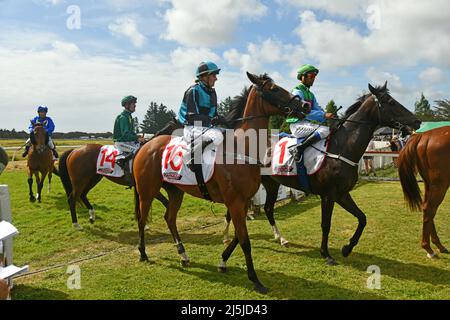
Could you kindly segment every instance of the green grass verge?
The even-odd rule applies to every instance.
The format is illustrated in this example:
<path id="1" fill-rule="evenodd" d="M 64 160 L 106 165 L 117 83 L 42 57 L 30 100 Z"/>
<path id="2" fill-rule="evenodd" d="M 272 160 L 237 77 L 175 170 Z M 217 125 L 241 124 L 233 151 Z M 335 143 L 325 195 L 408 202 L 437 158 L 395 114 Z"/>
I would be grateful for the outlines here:
<path id="1" fill-rule="evenodd" d="M 69 212 L 59 178 L 55 178 L 52 192 L 43 194 L 43 203 L 29 203 L 25 171 L 18 170 L 5 172 L 0 178 L 0 183 L 9 185 L 11 196 L 14 223 L 21 233 L 14 239 L 14 261 L 16 265 L 29 264 L 31 273 L 55 265 L 54 269 L 16 279 L 12 299 L 450 299 L 450 256 L 441 254 L 440 259 L 430 260 L 420 246 L 422 214 L 407 212 L 399 182 L 362 182 L 352 193 L 355 201 L 366 214 L 368 222 L 359 244 L 349 258 L 343 258 L 340 253 L 342 246 L 347 244 L 357 225 L 355 218 L 336 205 L 329 240 L 330 252 L 340 264 L 333 267 L 326 266 L 319 252 L 321 238 L 320 215 L 320 198 L 312 196 L 300 203 L 288 203 L 277 207 L 275 215 L 281 232 L 290 242 L 289 247 L 282 247 L 273 238 L 270 226 L 264 215 L 259 215 L 255 220 L 247 222 L 251 240 L 255 267 L 261 282 L 271 290 L 266 296 L 254 293 L 248 279 L 242 250 L 238 247 L 228 261 L 228 274 L 217 273 L 216 268 L 224 248 L 222 240 L 224 206 L 186 196 L 179 214 L 178 227 L 191 261 L 190 268 L 182 268 L 173 242 L 163 217 L 164 211 L 160 203 L 154 203 L 150 230 L 146 232 L 147 248 L 151 263 L 139 263 L 137 226 L 133 214 L 133 192 L 104 179 L 89 195 L 96 209 L 97 222 L 89 225 L 87 210 L 79 206 L 78 215 L 83 231 L 72 230 Z M 442 242 L 450 246 L 450 199 L 448 195 L 439 209 L 435 222 Z M 81 271 L 81 290 L 67 289 L 67 266 L 77 264 Z M 367 267 L 377 265 L 381 270 L 381 290 L 367 289 Z"/>

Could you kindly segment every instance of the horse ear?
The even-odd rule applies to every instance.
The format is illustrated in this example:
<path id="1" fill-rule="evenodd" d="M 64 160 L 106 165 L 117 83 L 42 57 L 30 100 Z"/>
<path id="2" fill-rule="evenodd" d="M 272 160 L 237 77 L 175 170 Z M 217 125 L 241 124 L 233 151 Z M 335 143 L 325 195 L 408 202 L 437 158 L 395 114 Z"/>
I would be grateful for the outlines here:
<path id="1" fill-rule="evenodd" d="M 369 82 L 368 87 L 370 92 L 375 95 L 377 94 L 377 91 Z"/>
<path id="2" fill-rule="evenodd" d="M 247 74 L 247 76 L 252 83 L 256 85 L 261 85 L 261 80 L 255 75 L 248 72 L 246 72 Z"/>
<path id="3" fill-rule="evenodd" d="M 382 90 L 383 92 L 386 91 L 387 87 L 387 81 L 386 79 L 384 86 L 383 85 Z"/>

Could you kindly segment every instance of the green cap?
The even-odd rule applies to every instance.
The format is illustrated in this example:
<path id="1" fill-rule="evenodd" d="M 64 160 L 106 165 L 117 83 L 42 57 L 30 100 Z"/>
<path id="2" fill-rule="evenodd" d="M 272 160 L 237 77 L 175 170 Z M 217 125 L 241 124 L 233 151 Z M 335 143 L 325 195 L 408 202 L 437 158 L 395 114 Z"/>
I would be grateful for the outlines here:
<path id="1" fill-rule="evenodd" d="M 298 75 L 303 75 L 307 73 L 312 72 L 319 73 L 319 70 L 317 68 L 310 64 L 303 64 L 297 71 Z"/>
<path id="2" fill-rule="evenodd" d="M 137 102 L 137 98 L 131 95 L 127 96 L 125 96 L 121 101 L 121 105 L 124 106 L 127 104 Z"/>

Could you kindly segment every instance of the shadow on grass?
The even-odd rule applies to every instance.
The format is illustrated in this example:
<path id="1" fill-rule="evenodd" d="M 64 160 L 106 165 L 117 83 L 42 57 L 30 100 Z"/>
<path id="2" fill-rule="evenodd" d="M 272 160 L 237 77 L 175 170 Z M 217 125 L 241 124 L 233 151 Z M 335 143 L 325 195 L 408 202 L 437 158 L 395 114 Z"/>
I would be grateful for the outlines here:
<path id="1" fill-rule="evenodd" d="M 42 288 L 38 288 L 26 285 L 18 284 L 13 287 L 12 293 L 12 300 L 24 300 L 22 299 L 30 300 L 67 300 L 69 296 L 65 293 L 60 291 L 53 290 Z"/>
<path id="2" fill-rule="evenodd" d="M 434 285 L 439 285 L 450 286 L 450 271 L 427 265 L 422 265 L 414 263 L 407 263 L 387 258 L 374 255 L 356 252 L 352 252 L 348 258 L 344 258 L 339 249 L 330 248 L 329 251 L 339 264 L 361 271 L 365 271 L 370 265 L 376 265 L 380 267 L 382 275 L 386 275 L 396 279 L 402 279 L 412 281 L 428 283 Z M 291 251 L 263 246 L 260 243 L 253 246 L 254 248 L 265 249 L 271 252 L 276 252 L 277 254 L 292 255 L 298 255 L 307 257 L 313 259 L 319 259 L 325 261 L 321 256 L 319 247 L 305 246 L 293 243 L 289 243 L 289 247 L 297 248 L 302 250 L 294 253 Z"/>
<path id="3" fill-rule="evenodd" d="M 268 295 L 261 295 L 262 298 L 273 299 L 383 299 L 383 297 L 369 292 L 363 292 L 350 290 L 331 285 L 327 283 L 319 281 L 311 281 L 277 272 L 269 272 L 262 270 L 256 270 L 259 279 L 269 290 Z M 225 274 L 217 272 L 217 266 L 210 264 L 205 264 L 192 262 L 190 267 L 182 269 L 181 272 L 198 277 L 203 280 L 214 284 L 221 283 L 225 286 L 231 286 L 249 290 L 253 290 L 253 285 L 248 279 L 246 269 L 232 266 L 228 266 Z M 169 268 L 180 270 L 176 265 L 175 261 L 170 260 Z M 222 297 L 225 299 L 229 299 L 233 297 Z"/>

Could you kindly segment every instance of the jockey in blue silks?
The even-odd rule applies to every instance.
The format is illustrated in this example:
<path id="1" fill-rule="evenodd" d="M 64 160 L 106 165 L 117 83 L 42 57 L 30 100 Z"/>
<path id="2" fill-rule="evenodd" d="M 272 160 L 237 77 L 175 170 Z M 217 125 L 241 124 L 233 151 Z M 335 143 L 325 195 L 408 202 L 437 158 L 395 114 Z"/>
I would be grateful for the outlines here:
<path id="1" fill-rule="evenodd" d="M 310 110 L 304 119 L 292 118 L 287 120 L 290 125 L 291 134 L 298 138 L 306 138 L 303 142 L 296 147 L 291 149 L 294 154 L 295 161 L 300 161 L 302 154 L 307 147 L 322 139 L 326 138 L 329 134 L 329 127 L 311 122 L 325 123 L 327 119 L 333 118 L 333 113 L 326 113 L 319 105 L 314 95 L 310 90 L 319 71 L 317 68 L 309 64 L 305 64 L 298 69 L 297 79 L 301 81 L 292 91 L 292 94 L 299 96 L 304 101 L 308 102 L 311 106 Z"/>
<path id="2" fill-rule="evenodd" d="M 30 121 L 29 129 L 30 135 L 34 129 L 34 125 L 38 123 L 42 124 L 46 131 L 49 137 L 48 141 L 48 145 L 52 152 L 55 160 L 58 158 L 58 154 L 55 148 L 55 146 L 51 138 L 52 135 L 55 129 L 54 121 L 48 116 L 47 117 L 48 107 L 40 105 L 37 110 L 38 115 Z M 29 138 L 26 142 L 25 151 L 21 156 L 26 157 L 28 153 L 31 146 L 31 141 Z"/>
<path id="3" fill-rule="evenodd" d="M 224 117 L 218 115 L 217 110 L 217 96 L 214 87 L 216 80 L 220 70 L 215 63 L 208 61 L 206 62 L 201 62 L 197 68 L 196 73 L 196 83 L 190 86 L 185 92 L 177 118 L 179 123 L 184 126 L 184 136 L 187 142 L 194 140 L 192 153 L 199 148 L 202 150 L 211 143 L 217 146 L 223 142 L 223 134 L 221 130 L 213 126 L 226 123 Z"/>

